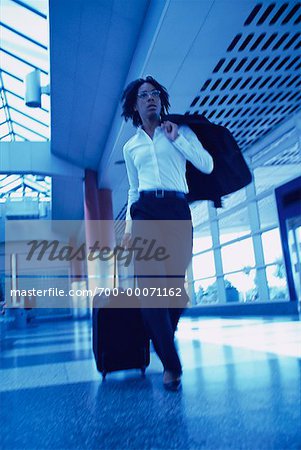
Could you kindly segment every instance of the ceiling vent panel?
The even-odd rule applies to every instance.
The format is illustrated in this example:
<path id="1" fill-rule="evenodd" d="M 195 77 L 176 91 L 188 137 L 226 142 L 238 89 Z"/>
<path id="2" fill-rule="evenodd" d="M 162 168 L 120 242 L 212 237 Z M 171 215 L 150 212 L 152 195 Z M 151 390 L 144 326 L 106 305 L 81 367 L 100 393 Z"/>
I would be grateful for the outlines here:
<path id="1" fill-rule="evenodd" d="M 301 61 L 300 47 L 301 35 L 298 26 L 300 22 L 300 2 L 293 1 L 289 2 L 258 2 L 250 11 L 247 17 L 229 43 L 225 54 L 221 55 L 212 72 L 205 81 L 196 95 L 186 113 L 191 114 L 203 114 L 213 122 L 229 127 L 233 133 L 242 149 L 246 149 L 275 126 L 300 109 L 301 105 L 300 92 L 301 79 L 300 75 Z"/>

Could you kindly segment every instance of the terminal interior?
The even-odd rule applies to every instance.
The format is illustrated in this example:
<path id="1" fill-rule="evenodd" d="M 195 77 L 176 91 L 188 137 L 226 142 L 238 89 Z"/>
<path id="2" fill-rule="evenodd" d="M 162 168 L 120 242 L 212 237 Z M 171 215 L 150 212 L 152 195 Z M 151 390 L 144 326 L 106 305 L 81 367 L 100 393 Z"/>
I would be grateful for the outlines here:
<path id="1" fill-rule="evenodd" d="M 300 378 L 301 339 L 300 314 L 301 286 L 301 106 L 300 1 L 211 0 L 1 0 L 0 97 L 0 408 L 3 449 L 297 449 L 301 447 Z M 176 330 L 176 343 L 183 363 L 182 392 L 165 392 L 162 387 L 162 366 L 151 345 L 151 361 L 144 378 L 137 369 L 110 373 L 104 382 L 97 371 L 92 350 L 92 293 L 99 284 L 109 290 L 116 286 L 133 289 L 132 267 L 86 258 L 50 258 L 56 242 L 65 247 L 65 253 L 95 239 L 109 246 L 118 245 L 123 236 L 129 186 L 122 148 L 136 130 L 121 118 L 121 95 L 129 81 L 151 75 L 166 87 L 170 95 L 171 113 L 203 115 L 213 123 L 227 127 L 235 138 L 252 173 L 252 183 L 222 198 L 222 207 L 216 208 L 212 201 L 196 201 L 190 204 L 193 226 L 193 257 L 186 274 L 185 287 L 190 300 Z M 28 258 L 28 242 L 38 239 L 52 244 L 44 250 L 48 261 Z"/>

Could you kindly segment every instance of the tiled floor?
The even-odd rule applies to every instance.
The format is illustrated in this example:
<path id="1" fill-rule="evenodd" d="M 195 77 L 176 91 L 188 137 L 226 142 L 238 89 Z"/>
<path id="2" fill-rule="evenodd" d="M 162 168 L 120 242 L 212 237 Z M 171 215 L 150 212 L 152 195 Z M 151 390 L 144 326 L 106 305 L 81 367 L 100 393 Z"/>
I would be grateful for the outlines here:
<path id="1" fill-rule="evenodd" d="M 269 320 L 251 319 L 184 319 L 180 322 L 177 338 L 184 368 L 183 389 L 181 393 L 170 393 L 163 390 L 161 365 L 153 352 L 146 378 L 141 377 L 139 371 L 122 372 L 108 375 L 106 382 L 102 383 L 92 356 L 90 322 L 61 322 L 44 324 L 24 330 L 9 331 L 1 354 L 0 410 L 1 426 L 0 449 L 89 449 L 152 449 L 301 449 L 300 385 L 301 329 L 300 322 L 286 319 Z"/>

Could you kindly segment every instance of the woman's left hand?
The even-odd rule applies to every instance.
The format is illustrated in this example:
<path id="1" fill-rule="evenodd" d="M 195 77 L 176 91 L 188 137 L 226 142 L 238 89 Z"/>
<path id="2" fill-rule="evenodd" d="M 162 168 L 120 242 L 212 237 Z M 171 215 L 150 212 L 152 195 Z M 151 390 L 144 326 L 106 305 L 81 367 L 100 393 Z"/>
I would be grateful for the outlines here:
<path id="1" fill-rule="evenodd" d="M 166 121 L 161 124 L 161 127 L 164 131 L 165 135 L 170 141 L 174 141 L 178 136 L 178 125 L 174 123 L 169 121 Z"/>

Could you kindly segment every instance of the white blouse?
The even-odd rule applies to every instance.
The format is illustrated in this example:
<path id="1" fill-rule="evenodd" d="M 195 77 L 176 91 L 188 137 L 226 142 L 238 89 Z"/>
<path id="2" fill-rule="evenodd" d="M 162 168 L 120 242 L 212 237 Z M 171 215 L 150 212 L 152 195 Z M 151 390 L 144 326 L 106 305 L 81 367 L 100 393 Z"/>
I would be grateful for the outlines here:
<path id="1" fill-rule="evenodd" d="M 139 126 L 136 133 L 131 139 L 127 141 L 123 148 L 123 152 L 130 186 L 128 193 L 128 201 L 126 217 L 126 232 L 130 232 L 131 228 L 130 206 L 139 199 L 139 191 L 160 189 L 176 191 L 187 193 L 188 189 L 185 175 L 186 169 L 186 160 L 190 161 L 196 168 L 203 172 L 208 174 L 212 172 L 213 168 L 213 160 L 210 154 L 205 150 L 195 134 L 188 126 L 179 126 L 178 131 L 179 135 L 174 141 L 170 141 L 165 135 L 164 130 L 160 127 L 156 127 L 153 139 Z"/>

